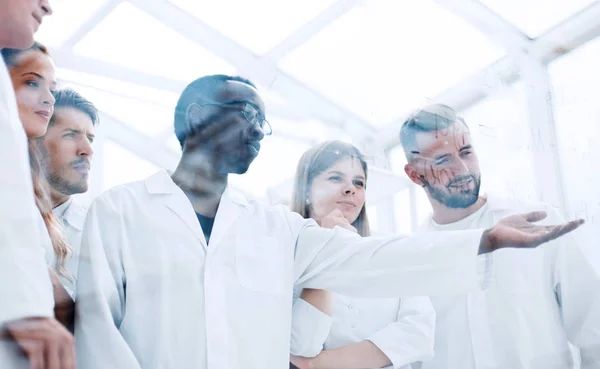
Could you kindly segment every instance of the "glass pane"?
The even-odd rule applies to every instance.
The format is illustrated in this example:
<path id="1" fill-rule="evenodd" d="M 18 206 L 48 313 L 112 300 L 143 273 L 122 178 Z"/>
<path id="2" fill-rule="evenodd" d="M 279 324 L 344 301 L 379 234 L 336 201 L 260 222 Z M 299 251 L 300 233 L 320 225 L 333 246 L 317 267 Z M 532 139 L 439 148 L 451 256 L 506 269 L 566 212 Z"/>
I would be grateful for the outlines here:
<path id="1" fill-rule="evenodd" d="M 489 192 L 497 196 L 527 200 L 534 202 L 538 199 L 535 183 L 535 176 L 533 170 L 532 153 L 529 148 L 530 134 L 526 103 L 525 86 L 521 83 L 517 83 L 483 100 L 465 111 L 463 115 L 465 120 L 471 131 L 474 146 L 479 160 L 482 177 L 482 193 Z"/>
<path id="2" fill-rule="evenodd" d="M 589 223 L 574 233 L 582 245 L 589 246 L 586 250 L 591 250 L 592 246 L 600 243 L 600 177 L 597 164 L 600 163 L 600 152 L 597 147 L 600 140 L 600 106 L 597 101 L 600 94 L 600 76 L 597 71 L 600 60 L 600 39 L 596 39 L 550 64 L 549 69 L 555 93 L 554 109 L 564 187 L 567 203 L 568 214 L 572 217 L 583 217 Z M 595 251 L 599 258 L 600 251 Z"/>
<path id="3" fill-rule="evenodd" d="M 414 186 L 414 190 L 416 214 L 416 219 L 413 219 L 411 213 L 410 192 L 408 189 L 398 193 L 394 197 L 394 206 L 397 225 L 397 231 L 403 233 L 409 233 L 421 226 L 424 221 L 428 218 L 431 213 L 431 206 L 427 197 L 423 189 L 410 182 L 408 186 Z M 389 154 L 390 164 L 393 172 L 398 176 L 410 181 L 405 173 L 404 168 L 407 163 L 406 157 L 400 145 L 390 150 Z"/>
<path id="4" fill-rule="evenodd" d="M 103 189 L 106 190 L 121 184 L 142 180 L 153 174 L 160 169 L 156 166 L 119 145 L 109 140 L 104 142 L 103 153 L 104 151 L 103 165 Z"/>
<path id="5" fill-rule="evenodd" d="M 172 127 L 174 111 L 178 98 L 178 94 L 123 82 L 99 76 L 62 69 L 58 69 L 57 74 L 62 88 L 70 87 L 76 90 L 93 103 L 98 109 L 149 136 L 153 136 Z"/>
<path id="6" fill-rule="evenodd" d="M 366 208 L 367 218 L 368 216 L 370 232 L 372 236 L 378 236 L 379 229 L 378 226 L 378 210 L 376 205 L 368 205 Z"/>
<path id="7" fill-rule="evenodd" d="M 352 141 L 350 136 L 348 134 L 333 126 L 328 125 L 318 120 L 313 119 L 299 120 L 291 120 L 280 118 L 276 116 L 269 116 L 268 119 L 272 126 L 273 130 L 273 136 L 282 137 L 291 139 L 295 138 L 308 144 L 315 144 L 319 142 L 336 139 L 348 142 Z"/>
<path id="8" fill-rule="evenodd" d="M 337 103 L 358 114 L 374 125 L 379 126 L 386 124 L 450 87 L 472 73 L 485 67 L 503 55 L 505 50 L 493 44 L 477 30 L 455 15 L 440 7 L 431 0 L 398 1 L 394 0 L 374 0 L 355 8 L 301 46 L 286 56 L 281 62 L 282 68 L 300 80 L 308 83 Z"/>
<path id="9" fill-rule="evenodd" d="M 54 0 L 50 2 L 53 10 L 53 15 L 49 17 L 45 17 L 42 25 L 36 34 L 36 40 L 49 47 L 58 47 L 66 41 L 107 1 L 105 0 Z"/>
<path id="10" fill-rule="evenodd" d="M 303 25 L 311 20 L 328 7 L 336 0 L 311 0 L 297 1 L 263 0 L 246 1 L 232 0 L 170 0 L 173 4 L 194 15 L 223 34 L 258 54 L 266 53 Z"/>
<path id="11" fill-rule="evenodd" d="M 412 234 L 412 228 L 413 220 L 411 216 L 410 203 L 410 195 L 408 189 L 397 193 L 393 198 L 394 214 L 394 218 L 396 223 L 396 227 L 395 232 L 402 234 Z"/>
<path id="12" fill-rule="evenodd" d="M 166 146 L 171 150 L 177 154 L 180 155 L 182 152 L 181 146 L 175 134 L 173 134 L 167 139 L 166 144 Z"/>
<path id="13" fill-rule="evenodd" d="M 229 183 L 241 190 L 258 197 L 266 197 L 268 187 L 278 185 L 287 180 L 295 175 L 296 166 L 301 156 L 310 146 L 294 140 L 271 136 L 265 138 L 261 143 L 261 150 L 259 155 L 252 164 L 246 174 L 242 175 L 231 175 Z"/>
<path id="14" fill-rule="evenodd" d="M 554 26 L 560 23 L 585 7 L 595 2 L 594 0 L 500 0 L 479 0 L 489 8 L 519 28 L 532 38 L 536 38 Z"/>
<path id="15" fill-rule="evenodd" d="M 74 48 L 75 53 L 140 71 L 188 82 L 207 74 L 231 74 L 236 70 L 231 65 L 166 26 L 151 16 L 138 9 L 127 2 L 123 2 L 79 43 Z"/>

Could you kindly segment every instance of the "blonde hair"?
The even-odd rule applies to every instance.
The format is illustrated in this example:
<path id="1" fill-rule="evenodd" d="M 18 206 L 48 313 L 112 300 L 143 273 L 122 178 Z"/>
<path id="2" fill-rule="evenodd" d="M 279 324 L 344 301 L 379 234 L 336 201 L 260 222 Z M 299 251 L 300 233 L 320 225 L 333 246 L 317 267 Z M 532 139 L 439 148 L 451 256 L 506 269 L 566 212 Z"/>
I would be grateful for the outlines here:
<path id="1" fill-rule="evenodd" d="M 365 187 L 366 189 L 367 171 L 367 164 L 361 152 L 354 146 L 348 143 L 337 141 L 328 141 L 306 151 L 301 158 L 298 164 L 295 178 L 291 204 L 291 210 L 298 213 L 305 218 L 309 218 L 310 210 L 310 188 L 314 178 L 332 166 L 341 159 L 349 157 L 357 159 L 360 163 L 365 173 Z M 357 218 L 352 224 L 361 236 L 370 236 L 370 231 L 365 202 Z"/>
<path id="2" fill-rule="evenodd" d="M 52 212 L 53 204 L 49 195 L 49 186 L 43 175 L 39 159 L 40 155 L 38 147 L 34 139 L 29 139 L 29 149 L 30 165 L 36 204 L 43 219 L 51 240 L 53 249 L 57 259 L 56 268 L 56 272 L 61 276 L 70 278 L 67 273 L 65 265 L 68 258 L 71 253 L 71 249 L 62 230 L 62 226 Z"/>
<path id="3" fill-rule="evenodd" d="M 28 139 L 30 166 L 36 205 L 44 221 L 48 233 L 52 242 L 52 247 L 57 259 L 56 266 L 56 271 L 58 275 L 71 279 L 65 267 L 67 259 L 71 253 L 71 249 L 62 230 L 62 226 L 52 212 L 53 205 L 49 195 L 49 187 L 42 172 L 40 161 L 40 153 L 37 145 L 35 139 Z M 6 64 L 9 69 L 18 65 L 18 58 L 22 53 L 32 50 L 48 55 L 46 47 L 36 41 L 33 46 L 28 49 L 23 50 L 15 49 L 2 49 L 1 54 Z"/>

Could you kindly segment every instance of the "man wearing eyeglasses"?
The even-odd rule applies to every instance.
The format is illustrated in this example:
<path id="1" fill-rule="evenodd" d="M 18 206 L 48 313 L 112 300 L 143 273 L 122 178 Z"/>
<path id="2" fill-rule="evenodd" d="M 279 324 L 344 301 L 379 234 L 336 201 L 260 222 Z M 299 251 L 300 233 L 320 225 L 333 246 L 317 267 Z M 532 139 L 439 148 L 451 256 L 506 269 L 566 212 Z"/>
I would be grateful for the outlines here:
<path id="1" fill-rule="evenodd" d="M 117 187 L 100 196 L 90 207 L 84 228 L 79 265 L 76 334 L 78 368 L 161 369 L 280 369 L 288 366 L 291 330 L 292 295 L 294 286 L 323 289 L 366 297 L 396 297 L 404 295 L 434 295 L 469 290 L 478 287 L 476 256 L 506 247 L 533 247 L 575 229 L 580 223 L 575 222 L 553 227 L 539 227 L 528 222 L 540 214 L 512 216 L 492 229 L 385 239 L 362 238 L 339 227 L 333 230 L 321 228 L 312 220 L 306 220 L 282 206 L 271 207 L 241 195 L 227 185 L 228 174 L 244 174 L 260 151 L 260 141 L 272 131 L 265 117 L 265 106 L 254 85 L 244 78 L 217 75 L 200 78 L 188 85 L 180 97 L 175 114 L 174 129 L 182 147 L 181 161 L 172 176 L 163 170 L 145 180 Z"/>

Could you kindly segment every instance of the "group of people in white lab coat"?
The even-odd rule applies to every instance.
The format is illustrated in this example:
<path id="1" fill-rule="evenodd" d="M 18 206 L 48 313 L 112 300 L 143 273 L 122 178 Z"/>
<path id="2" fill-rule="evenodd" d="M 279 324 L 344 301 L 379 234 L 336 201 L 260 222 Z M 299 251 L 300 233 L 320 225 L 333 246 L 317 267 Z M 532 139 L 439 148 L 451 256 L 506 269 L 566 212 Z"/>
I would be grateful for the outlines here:
<path id="1" fill-rule="evenodd" d="M 532 251 L 509 249 L 478 257 L 480 287 L 467 293 L 445 294 L 395 299 L 357 299 L 321 290 L 305 289 L 295 295 L 291 344 L 292 362 L 298 368 L 383 368 L 402 368 L 409 363 L 414 368 L 441 369 L 512 368 L 523 369 L 546 368 L 600 368 L 600 278 L 597 265 L 593 265 L 570 234 Z M 456 231 L 489 227 L 507 215 L 534 210 L 544 210 L 548 215 L 547 222 L 558 223 L 562 221 L 556 210 L 542 204 L 525 204 L 488 194 L 480 194 L 481 176 L 477 156 L 468 125 L 449 106 L 436 104 L 417 111 L 401 126 L 400 139 L 408 161 L 404 171 L 412 181 L 423 188 L 433 208 L 433 214 L 417 232 Z M 348 222 L 340 221 L 334 224 L 368 236 L 364 199 L 367 170 L 362 154 L 352 146 L 333 141 L 307 152 L 301 160 L 296 177 L 293 209 L 305 217 L 320 220 L 324 211 L 335 209 Z M 321 226 L 330 226 L 331 222 L 320 222 Z"/>
<path id="2" fill-rule="evenodd" d="M 52 10 L 47 0 L 0 0 L 0 44 L 3 60 L 0 70 L 0 110 L 2 190 L 7 205 L 0 227 L 1 323 L 0 364 L 8 368 L 240 368 L 273 369 L 287 367 L 289 361 L 302 368 L 405 367 L 416 362 L 478 368 L 548 368 L 573 363 L 567 347 L 568 341 L 579 347 L 584 364 L 598 365 L 597 299 L 589 290 L 598 279 L 576 246 L 559 247 L 556 241 L 535 249 L 578 228 L 580 220 L 552 225 L 535 224 L 546 216 L 543 212 L 497 206 L 478 192 L 480 177 L 467 130 L 446 106 L 420 112 L 402 128 L 401 139 L 410 161 L 405 170 L 412 180 L 424 187 L 434 207 L 431 230 L 410 236 L 370 237 L 364 202 L 368 165 L 354 146 L 332 141 L 306 153 L 299 165 L 292 212 L 284 206 L 269 206 L 236 191 L 228 185 L 228 174 L 244 174 L 260 151 L 261 140 L 272 132 L 257 86 L 245 78 L 220 75 L 201 77 L 189 84 L 180 96 L 174 115 L 174 130 L 182 149 L 181 161 L 173 173 L 162 170 L 146 179 L 113 188 L 95 199 L 87 212 L 71 195 L 86 192 L 97 113 L 93 105 L 74 91 L 56 91 L 54 66 L 45 48 L 33 42 L 33 33 Z M 75 309 L 73 340 L 71 310 Z M 457 224 L 472 215 L 470 224 Z M 456 223 L 454 230 L 439 229 Z"/>
<path id="3" fill-rule="evenodd" d="M 97 117 L 95 108 L 73 91 L 56 91 L 55 68 L 45 47 L 33 41 L 33 35 L 45 17 L 53 12 L 47 1 L 5 1 L 0 2 L 0 113 L 0 125 L 3 155 L 1 161 L 3 175 L 0 182 L 5 201 L 0 236 L 0 270 L 2 274 L 0 316 L 0 368 L 75 368 L 75 356 L 72 332 L 74 315 L 73 296 L 75 285 L 77 256 L 76 247 L 85 215 L 85 209 L 75 204 L 70 195 L 86 191 L 91 153 L 90 143 L 87 138 L 81 139 L 80 128 Z M 91 117 L 81 119 L 78 114 Z"/>

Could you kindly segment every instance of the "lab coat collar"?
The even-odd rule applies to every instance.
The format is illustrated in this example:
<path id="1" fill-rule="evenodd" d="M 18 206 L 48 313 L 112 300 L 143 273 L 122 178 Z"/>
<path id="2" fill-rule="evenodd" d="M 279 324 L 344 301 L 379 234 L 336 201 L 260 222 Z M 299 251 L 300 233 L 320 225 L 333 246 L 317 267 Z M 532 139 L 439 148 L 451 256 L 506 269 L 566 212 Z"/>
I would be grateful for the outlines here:
<path id="1" fill-rule="evenodd" d="M 85 206 L 76 199 L 72 197 L 67 201 L 71 201 L 64 213 L 63 218 L 68 224 L 79 231 L 83 230 L 86 214 L 87 210 Z"/>
<path id="2" fill-rule="evenodd" d="M 146 186 L 149 194 L 172 194 L 178 187 L 176 186 L 167 170 L 163 169 L 146 179 Z M 246 196 L 240 192 L 232 188 L 228 184 L 223 194 L 223 198 L 228 198 L 232 201 L 247 208 L 251 206 Z"/>
<path id="3" fill-rule="evenodd" d="M 145 180 L 149 195 L 170 195 L 165 198 L 165 205 L 175 212 L 197 237 L 206 245 L 206 241 L 203 234 L 201 227 L 191 204 L 181 189 L 175 184 L 166 170 L 162 170 Z M 227 186 L 222 196 L 216 216 L 213 230 L 211 236 L 211 244 L 217 244 L 227 232 L 230 227 L 234 224 L 241 212 L 242 208 L 250 209 L 251 205 L 245 196 L 229 186 Z"/>

